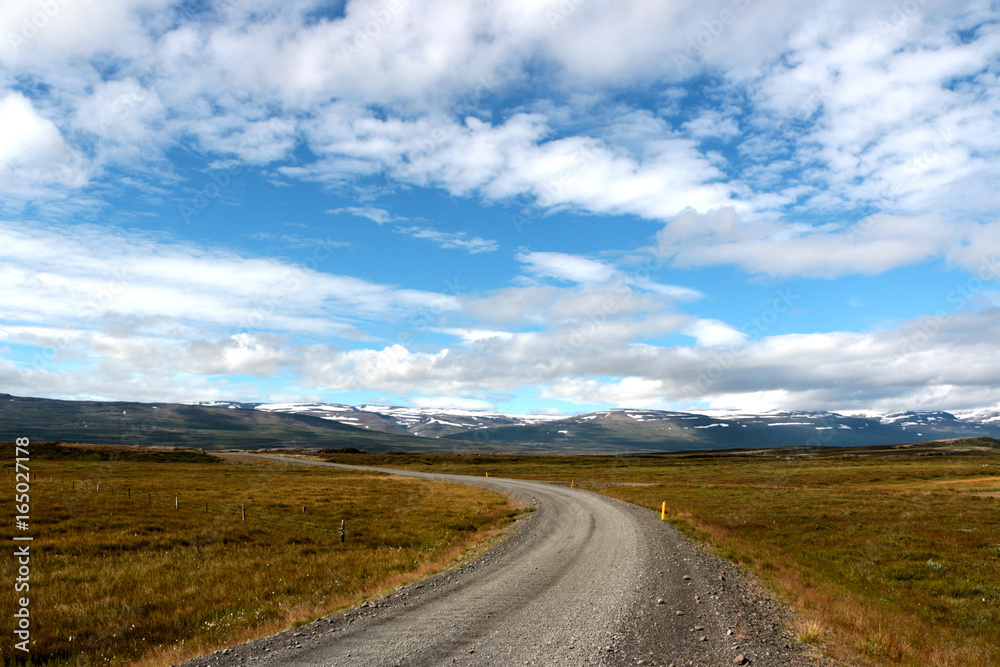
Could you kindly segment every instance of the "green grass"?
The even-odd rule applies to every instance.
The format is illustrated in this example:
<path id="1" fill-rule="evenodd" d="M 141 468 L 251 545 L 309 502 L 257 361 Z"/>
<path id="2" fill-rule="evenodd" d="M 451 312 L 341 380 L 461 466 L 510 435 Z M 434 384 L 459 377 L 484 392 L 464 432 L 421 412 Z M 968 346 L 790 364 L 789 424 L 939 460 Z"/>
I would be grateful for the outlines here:
<path id="1" fill-rule="evenodd" d="M 275 632 L 351 605 L 377 593 L 439 569 L 463 557 L 474 544 L 506 524 L 519 512 L 496 494 L 461 486 L 363 473 L 269 463 L 225 463 L 191 450 L 160 451 L 32 446 L 31 464 L 31 591 L 33 664 L 168 664 L 231 643 Z M 0 503 L 13 507 L 14 470 L 4 465 Z M 11 557 L 0 560 L 0 577 L 11 583 L 15 575 Z M 3 610 L 14 609 L 13 584 L 0 589 Z M 14 653 L 10 632 L 2 637 L 5 664 Z M 11 545 L 11 520 L 5 522 L 2 538 Z M 1 447 L 5 463 L 13 460 L 12 446 Z M 346 541 L 339 543 L 340 520 L 346 520 Z"/>
<path id="2" fill-rule="evenodd" d="M 745 564 L 799 613 L 801 638 L 852 664 L 889 665 L 948 665 L 997 664 L 1000 660 L 1000 497 L 1000 461 L 994 440 L 984 439 L 908 447 L 776 451 L 744 455 L 674 455 L 643 457 L 403 456 L 398 457 L 329 455 L 333 459 L 435 471 L 548 480 L 570 483 L 658 510 L 666 501 L 670 522 L 725 557 Z"/>

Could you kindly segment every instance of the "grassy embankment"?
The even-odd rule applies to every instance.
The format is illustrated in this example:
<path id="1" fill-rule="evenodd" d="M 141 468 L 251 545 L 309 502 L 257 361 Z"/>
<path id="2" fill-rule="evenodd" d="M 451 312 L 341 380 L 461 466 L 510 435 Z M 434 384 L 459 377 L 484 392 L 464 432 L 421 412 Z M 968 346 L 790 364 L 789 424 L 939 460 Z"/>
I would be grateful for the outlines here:
<path id="1" fill-rule="evenodd" d="M 465 555 L 469 548 L 520 513 L 495 494 L 462 486 L 362 473 L 257 462 L 241 464 L 224 463 L 199 451 L 163 451 L 62 447 L 34 444 L 31 448 L 31 556 L 32 664 L 167 664 L 234 642 L 268 634 L 348 606 L 376 593 L 446 566 Z M 9 556 L 0 560 L 0 609 L 14 610 L 14 564 Z M 1 504 L 14 507 L 13 446 L 4 444 Z M 13 637 L 8 630 L 0 640 L 5 664 L 11 663 Z M 13 517 L 8 513 L 1 538 L 11 545 Z M 339 543 L 340 520 L 347 520 L 346 541 Z"/>
<path id="2" fill-rule="evenodd" d="M 648 457 L 385 456 L 332 456 L 344 462 L 404 466 L 411 469 L 563 481 L 656 509 L 665 501 L 671 522 L 728 559 L 744 563 L 799 613 L 799 637 L 852 664 L 891 665 L 975 665 L 1000 663 L 1000 462 L 1000 441 L 986 439 L 921 447 L 774 451 L 741 456 L 671 455 Z M 911 456 L 934 451 L 948 456 Z M 955 454 L 954 449 L 980 448 Z"/>

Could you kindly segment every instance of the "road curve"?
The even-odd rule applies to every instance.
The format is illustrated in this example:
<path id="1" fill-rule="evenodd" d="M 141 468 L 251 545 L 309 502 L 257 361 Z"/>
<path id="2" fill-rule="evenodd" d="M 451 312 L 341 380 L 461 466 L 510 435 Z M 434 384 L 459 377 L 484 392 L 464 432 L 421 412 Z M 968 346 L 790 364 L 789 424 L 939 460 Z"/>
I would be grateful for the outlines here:
<path id="1" fill-rule="evenodd" d="M 515 536 L 476 561 L 417 583 L 368 605 L 295 629 L 190 661 L 187 665 L 272 665 L 321 666 L 539 665 L 732 664 L 739 645 L 727 639 L 738 622 L 711 606 L 713 591 L 721 586 L 706 556 L 646 509 L 586 491 L 536 481 L 437 474 L 361 467 L 406 476 L 468 484 L 512 495 L 538 508 L 523 519 Z M 267 455 L 268 459 L 294 464 L 357 467 Z M 801 664 L 786 657 L 776 664 Z"/>

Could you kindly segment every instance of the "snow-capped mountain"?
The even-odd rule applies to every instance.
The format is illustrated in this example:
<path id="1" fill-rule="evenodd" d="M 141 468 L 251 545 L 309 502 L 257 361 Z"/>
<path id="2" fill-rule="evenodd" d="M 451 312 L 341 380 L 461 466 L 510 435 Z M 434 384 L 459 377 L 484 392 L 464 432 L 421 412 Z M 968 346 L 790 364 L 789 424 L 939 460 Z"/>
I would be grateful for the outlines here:
<path id="1" fill-rule="evenodd" d="M 957 418 L 964 421 L 975 422 L 982 424 L 991 424 L 996 425 L 1000 424 L 1000 409 L 992 408 L 956 411 L 953 415 Z"/>
<path id="2" fill-rule="evenodd" d="M 232 404 L 232 406 L 245 407 L 266 412 L 289 413 L 313 416 L 365 429 L 424 437 L 436 437 L 500 426 L 514 426 L 539 423 L 560 418 L 543 415 L 508 415 L 497 412 L 478 410 L 371 405 L 366 404 L 355 406 L 340 404 L 310 403 L 269 403 L 265 404 Z"/>
<path id="3" fill-rule="evenodd" d="M 811 446 L 849 447 L 868 445 L 880 446 L 962 438 L 1000 438 L 1000 410 L 991 409 L 960 412 L 912 411 L 887 414 L 841 414 L 829 412 L 779 411 L 760 413 L 740 411 L 679 412 L 637 409 L 613 409 L 566 417 L 539 415 L 510 415 L 488 411 L 372 405 L 357 406 L 317 403 L 271 404 L 224 402 L 196 405 L 184 404 L 55 400 L 0 394 L 0 442 L 31 433 L 39 440 L 108 444 L 186 446 L 207 449 L 252 449 L 282 447 L 353 449 L 372 452 L 403 451 L 418 453 L 631 453 Z M 969 445 L 999 449 L 995 441 L 982 440 Z"/>
<path id="4" fill-rule="evenodd" d="M 777 411 L 758 414 L 730 412 L 705 414 L 649 410 L 616 409 L 576 416 L 518 428 L 495 427 L 478 434 L 477 440 L 514 444 L 527 443 L 561 445 L 568 451 L 578 448 L 589 449 L 602 445 L 621 449 L 650 450 L 754 448 L 784 446 L 851 446 L 897 444 L 976 436 L 1000 437 L 1000 423 L 960 419 L 947 412 L 907 412 L 871 417 L 849 416 L 828 412 Z M 462 434 L 451 434 L 444 437 L 460 439 Z"/>
<path id="5" fill-rule="evenodd" d="M 481 410 L 313 403 L 283 403 L 261 404 L 214 404 L 219 407 L 312 416 L 370 431 L 502 445 L 544 445 L 559 451 L 591 451 L 598 448 L 649 450 L 706 449 L 808 445 L 837 446 L 900 444 L 930 440 L 981 436 L 1000 437 L 1000 410 L 968 411 L 960 415 L 939 411 L 913 411 L 884 414 L 867 412 L 848 415 L 819 411 L 779 411 L 755 412 L 711 410 L 685 412 L 633 409 L 614 409 L 567 417 L 543 415 L 513 415 Z"/>

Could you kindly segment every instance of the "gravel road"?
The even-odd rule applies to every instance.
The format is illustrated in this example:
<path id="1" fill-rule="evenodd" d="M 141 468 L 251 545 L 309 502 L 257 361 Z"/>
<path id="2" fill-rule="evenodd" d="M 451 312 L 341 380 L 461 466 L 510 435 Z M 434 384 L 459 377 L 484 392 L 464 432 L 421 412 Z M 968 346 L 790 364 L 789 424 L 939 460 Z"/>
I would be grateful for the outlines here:
<path id="1" fill-rule="evenodd" d="M 520 518 L 516 535 L 475 561 L 427 579 L 357 608 L 304 626 L 189 661 L 186 665 L 357 665 L 361 666 L 498 665 L 820 665 L 785 627 L 789 615 L 734 566 L 700 550 L 652 511 L 586 491 L 542 482 L 384 470 L 396 474 L 475 485 L 515 497 L 538 510 Z M 335 465 L 268 456 L 294 464 Z"/>

